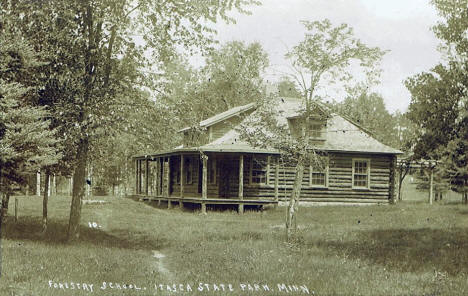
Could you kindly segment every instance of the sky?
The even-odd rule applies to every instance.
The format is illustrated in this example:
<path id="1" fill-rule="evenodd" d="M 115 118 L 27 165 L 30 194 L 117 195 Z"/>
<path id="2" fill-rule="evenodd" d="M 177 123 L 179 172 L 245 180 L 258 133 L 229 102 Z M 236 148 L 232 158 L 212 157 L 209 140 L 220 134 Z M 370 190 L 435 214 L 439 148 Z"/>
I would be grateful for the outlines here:
<path id="1" fill-rule="evenodd" d="M 383 96 L 388 110 L 392 112 L 398 110 L 405 112 L 410 102 L 410 95 L 403 83 L 405 79 L 420 72 L 429 70 L 441 60 L 441 56 L 437 49 L 439 41 L 431 30 L 432 26 L 436 24 L 438 17 L 434 7 L 430 5 L 429 0 L 262 0 L 262 6 L 250 7 L 251 15 L 231 13 L 236 20 L 236 25 L 220 23 L 215 24 L 221 44 L 233 40 L 241 40 L 247 42 L 259 42 L 269 55 L 271 65 L 265 74 L 265 79 L 273 82 L 277 81 L 283 76 L 282 72 L 287 71 L 288 63 L 284 56 L 287 51 L 303 39 L 305 31 L 299 21 L 304 20 L 321 20 L 328 17 L 334 25 L 346 23 L 354 29 L 355 36 L 369 46 L 377 46 L 382 49 L 390 51 L 383 58 L 381 66 L 383 70 L 381 84 L 374 89 Z M 340 101 L 344 98 L 334 98 Z"/>

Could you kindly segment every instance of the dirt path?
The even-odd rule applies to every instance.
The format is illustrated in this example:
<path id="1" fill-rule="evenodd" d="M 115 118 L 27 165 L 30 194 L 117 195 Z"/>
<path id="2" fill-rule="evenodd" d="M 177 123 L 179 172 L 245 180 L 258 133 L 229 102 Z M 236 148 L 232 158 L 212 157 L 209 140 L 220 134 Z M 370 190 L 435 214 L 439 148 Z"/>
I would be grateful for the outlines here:
<path id="1" fill-rule="evenodd" d="M 155 258 L 154 266 L 159 272 L 159 273 L 163 275 L 169 283 L 174 282 L 175 277 L 171 271 L 167 269 L 164 263 L 164 259 L 166 256 L 162 253 L 158 251 L 154 250 L 153 249 L 153 253 L 152 257 Z"/>

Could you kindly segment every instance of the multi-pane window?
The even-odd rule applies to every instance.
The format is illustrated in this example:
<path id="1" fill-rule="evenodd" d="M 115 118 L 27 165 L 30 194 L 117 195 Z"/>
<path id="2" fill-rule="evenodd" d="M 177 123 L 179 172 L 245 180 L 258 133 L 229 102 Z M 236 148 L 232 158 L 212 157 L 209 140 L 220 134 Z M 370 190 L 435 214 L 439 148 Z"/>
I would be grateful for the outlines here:
<path id="1" fill-rule="evenodd" d="M 309 169 L 309 185 L 313 187 L 327 187 L 328 161 L 328 157 L 324 156 L 316 156 L 311 162 Z"/>
<path id="2" fill-rule="evenodd" d="M 369 188 L 370 170 L 370 160 L 366 159 L 353 159 L 353 187 L 358 188 Z"/>
<path id="3" fill-rule="evenodd" d="M 209 159 L 207 163 L 208 167 L 207 168 L 208 177 L 207 175 L 209 185 L 210 184 L 216 184 L 216 159 Z"/>
<path id="4" fill-rule="evenodd" d="M 267 179 L 267 175 L 268 159 L 266 156 L 256 156 L 251 158 L 250 165 L 250 183 L 253 184 L 266 184 Z"/>
<path id="5" fill-rule="evenodd" d="M 310 137 L 314 139 L 318 139 L 322 138 L 322 134 L 323 124 L 322 122 L 315 121 L 311 121 L 309 124 L 309 133 Z"/>

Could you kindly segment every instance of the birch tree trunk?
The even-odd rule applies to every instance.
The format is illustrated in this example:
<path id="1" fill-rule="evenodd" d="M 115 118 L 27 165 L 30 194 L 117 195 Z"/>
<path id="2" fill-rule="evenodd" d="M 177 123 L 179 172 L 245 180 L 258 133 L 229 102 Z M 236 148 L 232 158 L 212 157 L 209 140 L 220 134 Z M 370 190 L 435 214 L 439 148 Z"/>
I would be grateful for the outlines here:
<path id="1" fill-rule="evenodd" d="M 53 188 L 52 193 L 55 197 L 57 194 L 57 185 L 56 178 L 56 174 L 53 174 L 53 179 L 52 186 Z"/>
<path id="2" fill-rule="evenodd" d="M 42 234 L 45 234 L 47 230 L 48 214 L 48 200 L 50 192 L 50 175 L 49 171 L 46 171 L 45 174 L 44 187 L 45 185 L 43 196 L 43 209 L 42 228 Z"/>
<path id="3" fill-rule="evenodd" d="M 301 155 L 298 160 L 295 170 L 295 177 L 293 189 L 289 202 L 287 213 L 286 226 L 286 231 L 287 239 L 290 240 L 294 230 L 294 233 L 297 229 L 297 225 L 296 221 L 298 208 L 299 199 L 301 191 L 302 183 L 304 172 L 304 157 L 305 156 Z"/>
<path id="4" fill-rule="evenodd" d="M 40 197 L 41 193 L 40 187 L 41 179 L 41 175 L 39 170 L 36 174 L 36 195 Z"/>

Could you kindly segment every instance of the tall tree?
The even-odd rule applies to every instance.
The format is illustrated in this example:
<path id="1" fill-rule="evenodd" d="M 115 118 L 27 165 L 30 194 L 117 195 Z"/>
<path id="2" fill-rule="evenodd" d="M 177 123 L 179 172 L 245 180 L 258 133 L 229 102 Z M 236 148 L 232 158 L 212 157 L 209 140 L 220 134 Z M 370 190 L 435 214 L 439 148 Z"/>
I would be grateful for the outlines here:
<path id="1" fill-rule="evenodd" d="M 297 86 L 294 81 L 292 81 L 290 77 L 286 76 L 285 76 L 281 78 L 281 79 L 277 84 L 278 92 L 278 96 L 283 97 L 301 98 L 302 96 L 301 92 L 297 87 Z"/>
<path id="2" fill-rule="evenodd" d="M 261 96 L 263 83 L 262 74 L 269 63 L 267 54 L 259 43 L 246 44 L 239 41 L 234 41 L 226 44 L 219 49 L 214 51 L 209 54 L 206 62 L 206 66 L 202 69 L 202 79 L 204 79 L 204 95 L 207 99 L 207 103 L 213 105 L 212 113 L 215 114 L 233 107 L 256 101 Z"/>
<path id="3" fill-rule="evenodd" d="M 391 115 L 387 110 L 382 96 L 373 92 L 369 92 L 365 89 L 357 92 L 351 93 L 347 96 L 343 102 L 336 104 L 335 107 L 339 114 L 347 117 L 371 132 L 376 139 L 388 145 L 394 144 L 397 142 L 395 130 L 396 128 L 396 123 Z"/>
<path id="4" fill-rule="evenodd" d="M 2 195 L 2 201 L 0 219 L 0 227 L 8 208 L 9 198 L 12 191 L 12 185 L 24 183 L 29 174 L 44 166 L 53 165 L 61 157 L 57 150 L 56 132 L 50 129 L 50 123 L 47 111 L 43 108 L 31 105 L 31 101 L 37 96 L 39 86 L 36 81 L 28 79 L 31 73 L 35 72 L 41 64 L 30 46 L 15 31 L 5 28 L 0 24 L 0 149 L 0 191 Z"/>
<path id="5" fill-rule="evenodd" d="M 417 141 L 414 149 L 416 157 L 437 159 L 441 161 L 439 167 L 446 176 L 450 178 L 454 188 L 462 193 L 464 201 L 468 203 L 468 145 L 467 140 L 468 110 L 468 37 L 465 33 L 468 29 L 468 1 L 464 0 L 459 1 L 436 0 L 432 2 L 441 17 L 440 21 L 433 29 L 437 36 L 442 42 L 441 51 L 446 55 L 446 61 L 435 66 L 430 71 L 421 73 L 407 79 L 405 83 L 411 94 L 411 102 L 408 112 L 408 117 L 417 125 Z"/>
<path id="6" fill-rule="evenodd" d="M 228 21 L 234 21 L 226 14 L 231 10 L 236 9 L 243 12 L 246 5 L 258 3 L 254 0 L 244 0 L 207 2 L 193 1 L 189 3 L 172 0 L 168 1 L 110 1 L 106 0 L 64 1 L 30 2 L 18 4 L 14 1 L 3 0 L 2 5 L 6 10 L 28 19 L 38 11 L 47 11 L 51 17 L 50 24 L 56 24 L 52 28 L 61 29 L 56 31 L 47 26 L 42 30 L 37 26 L 37 35 L 42 35 L 49 39 L 59 36 L 56 41 L 63 44 L 60 51 L 63 55 L 62 61 L 70 71 L 68 77 L 74 87 L 75 92 L 69 101 L 61 101 L 69 116 L 66 124 L 70 124 L 74 127 L 71 134 L 74 140 L 76 149 L 74 155 L 75 162 L 72 199 L 68 233 L 69 241 L 78 238 L 81 213 L 81 201 L 84 193 L 86 170 L 89 153 L 94 140 L 104 133 L 111 131 L 102 129 L 102 127 L 124 115 L 119 107 L 120 101 L 115 102 L 116 94 L 128 94 L 131 90 L 146 85 L 149 79 L 154 78 L 139 71 L 144 67 L 154 68 L 172 56 L 176 44 L 189 49 L 206 48 L 214 41 L 214 31 L 209 25 L 221 18 Z M 135 33 L 142 37 L 145 45 L 138 45 L 135 41 Z"/>
<path id="7" fill-rule="evenodd" d="M 376 47 L 369 47 L 355 37 L 352 28 L 345 24 L 335 26 L 327 19 L 321 21 L 303 21 L 306 30 L 305 39 L 292 48 L 285 56 L 291 61 L 293 72 L 292 77 L 300 87 L 305 106 L 304 115 L 305 135 L 297 146 L 297 156 L 296 175 L 293 189 L 288 207 L 286 226 L 288 238 L 291 234 L 292 226 L 295 220 L 301 188 L 305 161 L 317 161 L 314 144 L 309 141 L 309 125 L 313 102 L 320 100 L 319 90 L 332 83 L 346 87 L 355 82 L 352 78 L 352 73 L 356 71 L 356 66 L 361 69 L 367 84 L 372 84 L 377 82 L 380 74 L 379 63 L 385 52 Z"/>
<path id="8" fill-rule="evenodd" d="M 246 44 L 238 41 L 234 41 L 225 44 L 218 49 L 210 51 L 206 57 L 206 65 L 199 70 L 187 66 L 187 61 L 181 57 L 175 58 L 165 65 L 165 70 L 168 74 L 166 82 L 163 86 L 164 100 L 180 121 L 178 126 L 195 126 L 201 120 L 236 106 L 254 102 L 264 95 L 262 75 L 269 62 L 267 55 L 259 43 Z"/>

